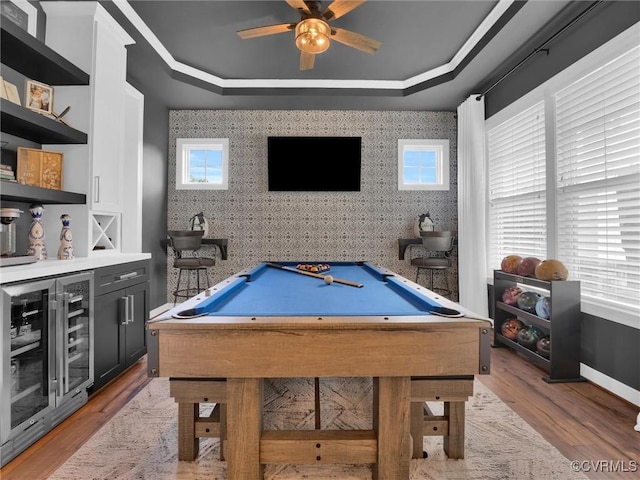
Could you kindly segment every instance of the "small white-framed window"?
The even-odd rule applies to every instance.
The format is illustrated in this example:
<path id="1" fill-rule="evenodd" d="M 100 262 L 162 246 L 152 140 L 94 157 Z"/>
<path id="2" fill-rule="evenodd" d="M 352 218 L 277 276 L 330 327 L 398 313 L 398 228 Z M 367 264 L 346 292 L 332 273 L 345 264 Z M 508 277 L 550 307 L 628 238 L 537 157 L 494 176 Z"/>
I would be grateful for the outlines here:
<path id="1" fill-rule="evenodd" d="M 176 190 L 228 190 L 228 152 L 229 140 L 225 138 L 177 138 L 176 143 Z"/>
<path id="2" fill-rule="evenodd" d="M 449 139 L 398 139 L 398 190 L 449 190 Z"/>

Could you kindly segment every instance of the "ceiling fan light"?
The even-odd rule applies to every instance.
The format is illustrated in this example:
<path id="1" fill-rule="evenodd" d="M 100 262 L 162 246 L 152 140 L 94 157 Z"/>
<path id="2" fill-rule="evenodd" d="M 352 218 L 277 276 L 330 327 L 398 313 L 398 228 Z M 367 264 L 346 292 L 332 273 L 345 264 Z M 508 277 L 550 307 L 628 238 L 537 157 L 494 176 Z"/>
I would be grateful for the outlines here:
<path id="1" fill-rule="evenodd" d="M 297 48 L 303 52 L 313 54 L 318 54 L 327 50 L 330 45 L 330 41 L 329 37 L 331 32 L 329 25 L 324 20 L 316 18 L 307 18 L 297 24 L 295 30 L 295 40 Z"/>

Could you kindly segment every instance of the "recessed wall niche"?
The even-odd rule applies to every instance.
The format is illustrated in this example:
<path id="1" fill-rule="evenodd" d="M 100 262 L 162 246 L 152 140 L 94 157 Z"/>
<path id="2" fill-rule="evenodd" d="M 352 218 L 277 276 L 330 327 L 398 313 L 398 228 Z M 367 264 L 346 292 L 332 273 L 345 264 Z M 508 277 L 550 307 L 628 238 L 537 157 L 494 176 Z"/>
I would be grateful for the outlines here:
<path id="1" fill-rule="evenodd" d="M 399 260 L 397 239 L 414 237 L 414 225 L 419 215 L 429 211 L 437 229 L 457 230 L 457 134 L 455 112 L 367 111 L 279 111 L 203 110 L 172 110 L 169 117 L 168 230 L 189 228 L 189 218 L 202 211 L 209 224 L 209 237 L 229 239 L 229 258 L 225 261 L 218 260 L 212 271 L 213 280 L 217 282 L 245 268 L 266 260 L 316 261 L 367 260 L 392 270 L 411 279 L 415 279 L 415 269 L 409 265 L 409 259 Z M 272 136 L 362 136 L 361 192 L 269 192 L 267 182 L 267 137 Z M 225 191 L 175 191 L 175 146 L 176 138 L 229 138 L 229 189 Z M 402 139 L 448 139 L 450 143 L 450 190 L 442 192 L 424 191 L 397 191 L 397 140 Z M 167 302 L 171 300 L 177 277 L 169 250 Z M 454 266 L 449 273 L 452 286 L 457 284 L 457 251 L 454 250 Z M 313 182 L 313 178 L 300 178 L 301 182 Z M 203 246 L 202 254 L 214 252 Z M 304 163 L 304 151 L 299 160 Z M 453 294 L 457 300 L 457 285 Z"/>

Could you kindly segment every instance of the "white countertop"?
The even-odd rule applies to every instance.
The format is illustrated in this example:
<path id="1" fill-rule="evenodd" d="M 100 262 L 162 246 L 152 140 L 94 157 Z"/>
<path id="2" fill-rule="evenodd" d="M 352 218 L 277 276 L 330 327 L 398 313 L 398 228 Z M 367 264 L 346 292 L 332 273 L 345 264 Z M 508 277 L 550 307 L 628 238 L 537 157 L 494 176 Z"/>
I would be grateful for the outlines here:
<path id="1" fill-rule="evenodd" d="M 64 260 L 50 259 L 29 264 L 14 266 L 9 266 L 0 268 L 0 283 L 7 283 L 34 279 L 51 276 L 62 275 L 79 271 L 86 270 L 142 260 L 151 259 L 151 253 L 129 253 L 127 254 L 118 254 L 98 255 Z"/>

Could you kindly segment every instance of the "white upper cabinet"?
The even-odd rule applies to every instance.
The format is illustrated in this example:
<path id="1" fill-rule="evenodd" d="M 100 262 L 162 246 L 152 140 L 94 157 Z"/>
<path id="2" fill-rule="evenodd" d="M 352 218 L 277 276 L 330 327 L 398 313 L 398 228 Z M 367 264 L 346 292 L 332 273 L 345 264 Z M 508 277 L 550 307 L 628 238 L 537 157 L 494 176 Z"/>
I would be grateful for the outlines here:
<path id="1" fill-rule="evenodd" d="M 56 104 L 63 109 L 66 98 L 76 103 L 84 97 L 88 108 L 78 109 L 79 116 L 74 118 L 71 110 L 68 119 L 80 122 L 89 134 L 86 149 L 77 148 L 65 153 L 65 177 L 75 188 L 87 192 L 87 201 L 92 212 L 122 213 L 124 204 L 124 189 L 123 185 L 124 169 L 126 80 L 127 45 L 135 42 L 97 2 L 41 2 L 47 16 L 46 44 L 88 72 L 91 78 L 88 94 L 83 94 L 79 87 L 65 87 L 56 92 Z M 80 165 L 82 159 L 73 157 L 85 155 L 86 166 Z"/>

